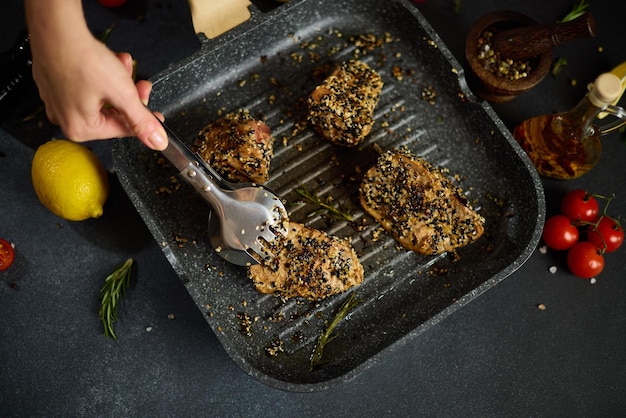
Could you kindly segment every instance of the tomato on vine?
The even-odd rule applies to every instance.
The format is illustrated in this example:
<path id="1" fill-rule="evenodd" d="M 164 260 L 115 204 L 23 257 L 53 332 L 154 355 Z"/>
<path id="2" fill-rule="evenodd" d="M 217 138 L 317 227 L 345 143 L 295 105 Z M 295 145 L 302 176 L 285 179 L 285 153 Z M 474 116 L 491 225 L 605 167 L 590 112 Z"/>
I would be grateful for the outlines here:
<path id="1" fill-rule="evenodd" d="M 561 202 L 561 213 L 569 218 L 573 220 L 579 220 L 585 222 L 592 222 L 596 220 L 599 214 L 599 206 L 597 201 L 593 195 L 581 189 L 577 189 L 566 193 Z"/>
<path id="2" fill-rule="evenodd" d="M 580 241 L 573 246 L 569 251 L 567 255 L 567 263 L 568 267 L 573 274 L 581 278 L 589 279 L 595 277 L 601 273 L 604 267 L 604 258 L 600 251 L 596 246 L 596 245 L 588 241 Z"/>
<path id="3" fill-rule="evenodd" d="M 582 189 L 568 191 L 561 200 L 560 213 L 549 218 L 545 222 L 542 237 L 547 247 L 556 250 L 567 250 L 567 266 L 572 274 L 582 278 L 591 279 L 598 275 L 603 271 L 605 263 L 603 255 L 614 251 L 621 247 L 625 239 L 624 229 L 619 220 L 608 215 L 608 208 L 615 195 L 604 196 L 597 194 L 592 194 Z M 600 198 L 605 203 L 601 211 L 598 202 Z M 579 236 L 582 232 L 584 237 Z"/>
<path id="4" fill-rule="evenodd" d="M 602 216 L 596 225 L 589 225 L 587 231 L 587 239 L 595 245 L 599 249 L 604 252 L 612 252 L 618 249 L 624 242 L 624 231 L 623 227 L 618 220 L 612 218 L 607 216 Z"/>
<path id="5" fill-rule="evenodd" d="M 554 215 L 545 221 L 542 237 L 546 245 L 550 248 L 556 250 L 566 250 L 572 247 L 579 240 L 579 232 L 577 228 L 567 216 L 563 215 Z"/>

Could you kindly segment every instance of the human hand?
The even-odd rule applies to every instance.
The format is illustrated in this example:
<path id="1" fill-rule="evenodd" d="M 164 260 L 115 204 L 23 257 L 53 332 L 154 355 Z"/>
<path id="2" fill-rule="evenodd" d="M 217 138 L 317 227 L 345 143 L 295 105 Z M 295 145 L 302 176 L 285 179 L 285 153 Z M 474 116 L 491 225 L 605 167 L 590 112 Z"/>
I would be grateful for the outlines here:
<path id="1" fill-rule="evenodd" d="M 161 150 L 167 146 L 167 136 L 157 117 L 163 119 L 163 115 L 153 113 L 146 107 L 152 87 L 149 81 L 142 80 L 135 83 L 132 78 L 133 64 L 131 55 L 124 53 L 115 54 L 108 47 L 91 35 L 84 21 L 80 5 L 62 0 L 45 12 L 41 9 L 47 5 L 39 2 L 26 2 L 33 57 L 33 76 L 46 109 L 46 113 L 51 122 L 59 125 L 68 139 L 80 142 L 129 136 L 135 136 L 150 148 Z M 54 23 L 58 14 L 60 23 Z M 67 21 L 75 21 L 72 26 Z"/>

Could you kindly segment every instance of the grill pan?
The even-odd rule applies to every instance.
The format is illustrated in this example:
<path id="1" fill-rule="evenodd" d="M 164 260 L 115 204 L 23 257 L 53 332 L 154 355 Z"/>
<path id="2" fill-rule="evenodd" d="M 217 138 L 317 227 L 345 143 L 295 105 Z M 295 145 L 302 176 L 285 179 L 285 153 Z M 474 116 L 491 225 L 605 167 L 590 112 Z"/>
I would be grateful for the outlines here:
<path id="1" fill-rule="evenodd" d="M 202 47 L 198 52 L 154 77 L 151 107 L 164 113 L 171 128 L 189 144 L 204 125 L 230 111 L 245 108 L 268 124 L 276 139 L 269 186 L 285 200 L 291 219 L 342 237 L 350 237 L 365 270 L 365 282 L 352 290 L 359 303 L 337 327 L 325 347 L 321 363 L 312 368 L 310 361 L 316 342 L 349 294 L 342 294 L 315 303 L 302 300 L 287 300 L 256 292 L 243 267 L 228 264 L 212 250 L 207 232 L 208 206 L 176 176 L 175 168 L 162 166 L 163 158 L 134 140 L 116 141 L 113 150 L 115 169 L 127 193 L 200 310 L 230 356 L 246 372 L 268 385 L 291 391 L 319 391 L 352 378 L 398 346 L 432 326 L 514 272 L 527 260 L 538 242 L 545 214 L 543 190 L 537 173 L 501 121 L 486 103 L 478 101 L 466 87 L 462 68 L 421 15 L 408 1 L 352 0 L 295 0 L 265 14 L 255 12 L 250 20 L 212 41 L 201 36 Z M 382 151 L 403 146 L 454 175 L 472 203 L 486 219 L 486 233 L 476 242 L 459 250 L 457 255 L 422 256 L 399 248 L 386 232 L 376 237 L 377 224 L 360 209 L 357 190 L 362 175 Z M 385 84 L 376 112 L 374 128 L 361 147 L 349 149 L 328 144 L 302 124 L 305 98 L 336 64 L 355 57 L 365 61 L 381 75 Z M 352 209 L 354 224 L 330 220 L 312 204 L 300 202 L 295 188 L 302 185 L 323 199 L 331 195 L 334 203 Z"/>

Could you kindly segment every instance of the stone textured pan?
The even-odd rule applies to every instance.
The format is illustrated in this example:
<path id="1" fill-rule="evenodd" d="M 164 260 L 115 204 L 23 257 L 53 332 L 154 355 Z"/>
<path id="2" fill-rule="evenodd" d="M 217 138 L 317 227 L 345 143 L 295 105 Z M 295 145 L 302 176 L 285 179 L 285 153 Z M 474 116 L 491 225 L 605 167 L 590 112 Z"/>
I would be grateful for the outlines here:
<path id="1" fill-rule="evenodd" d="M 311 357 L 317 340 L 349 294 L 340 295 L 315 303 L 302 300 L 286 300 L 256 293 L 243 267 L 228 264 L 213 252 L 207 234 L 209 207 L 166 166 L 162 157 L 132 140 L 117 141 L 113 151 L 115 167 L 122 184 L 169 261 L 228 353 L 246 372 L 265 383 L 285 390 L 311 391 L 324 389 L 352 378 L 409 339 L 415 337 L 502 280 L 522 265 L 536 247 L 545 215 L 543 190 L 536 172 L 501 121 L 488 105 L 477 100 L 466 87 L 463 70 L 417 10 L 406 1 L 354 0 L 295 0 L 268 13 L 254 12 L 251 20 L 214 40 L 203 39 L 200 51 L 155 77 L 151 107 L 164 113 L 170 126 L 189 144 L 204 125 L 229 111 L 245 108 L 268 124 L 276 139 L 269 185 L 284 199 L 291 218 L 341 237 L 350 236 L 365 270 L 365 282 L 352 290 L 359 303 L 335 329 L 323 352 L 322 361 L 311 368 Z M 375 239 L 376 224 L 359 207 L 357 191 L 361 176 L 374 162 L 381 151 L 403 146 L 450 171 L 486 220 L 486 233 L 480 240 L 458 251 L 458 255 L 423 256 L 401 250 L 386 233 Z M 359 148 L 342 148 L 322 141 L 304 123 L 304 99 L 335 64 L 351 58 L 362 59 L 381 74 L 385 84 L 371 133 Z M 301 185 L 324 199 L 331 195 L 334 203 L 350 209 L 355 222 L 332 221 L 314 205 L 301 203 L 295 189 Z"/>

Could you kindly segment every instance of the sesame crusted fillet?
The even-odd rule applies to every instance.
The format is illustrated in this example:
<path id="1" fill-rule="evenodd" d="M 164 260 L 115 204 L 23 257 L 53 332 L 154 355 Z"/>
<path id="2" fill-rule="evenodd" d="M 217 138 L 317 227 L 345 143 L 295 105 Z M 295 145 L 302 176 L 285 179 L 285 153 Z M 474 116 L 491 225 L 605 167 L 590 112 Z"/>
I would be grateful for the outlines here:
<path id="1" fill-rule="evenodd" d="M 275 255 L 272 259 L 263 261 L 261 264 L 250 266 L 248 270 L 248 277 L 252 279 L 257 290 L 262 293 L 275 294 L 284 298 L 301 297 L 313 300 L 322 299 L 335 294 L 343 292 L 363 281 L 363 268 L 359 261 L 355 252 L 349 242 L 294 222 L 289 222 L 287 238 L 275 240 L 271 245 L 271 250 Z"/>
<path id="2" fill-rule="evenodd" d="M 459 188 L 438 169 L 423 159 L 412 155 L 407 151 L 390 151 L 380 156 L 375 166 L 369 169 L 364 177 L 359 190 L 362 207 L 382 225 L 404 248 L 424 254 L 438 254 L 464 246 L 480 237 L 484 231 L 484 218 L 475 212 Z"/>
<path id="3" fill-rule="evenodd" d="M 273 139 L 270 129 L 264 122 L 254 119 L 246 109 L 241 109 L 210 123 L 200 131 L 192 147 L 199 156 L 228 180 L 236 182 L 251 181 L 261 184 L 269 180 L 270 163 L 273 153 Z"/>
<path id="4" fill-rule="evenodd" d="M 338 145 L 347 146 L 356 146 L 368 135 L 374 123 L 373 114 L 383 86 L 383 82 L 380 76 L 366 64 L 357 60 L 350 60 L 342 64 L 313 91 L 308 98 L 308 122 L 320 136 Z"/>

